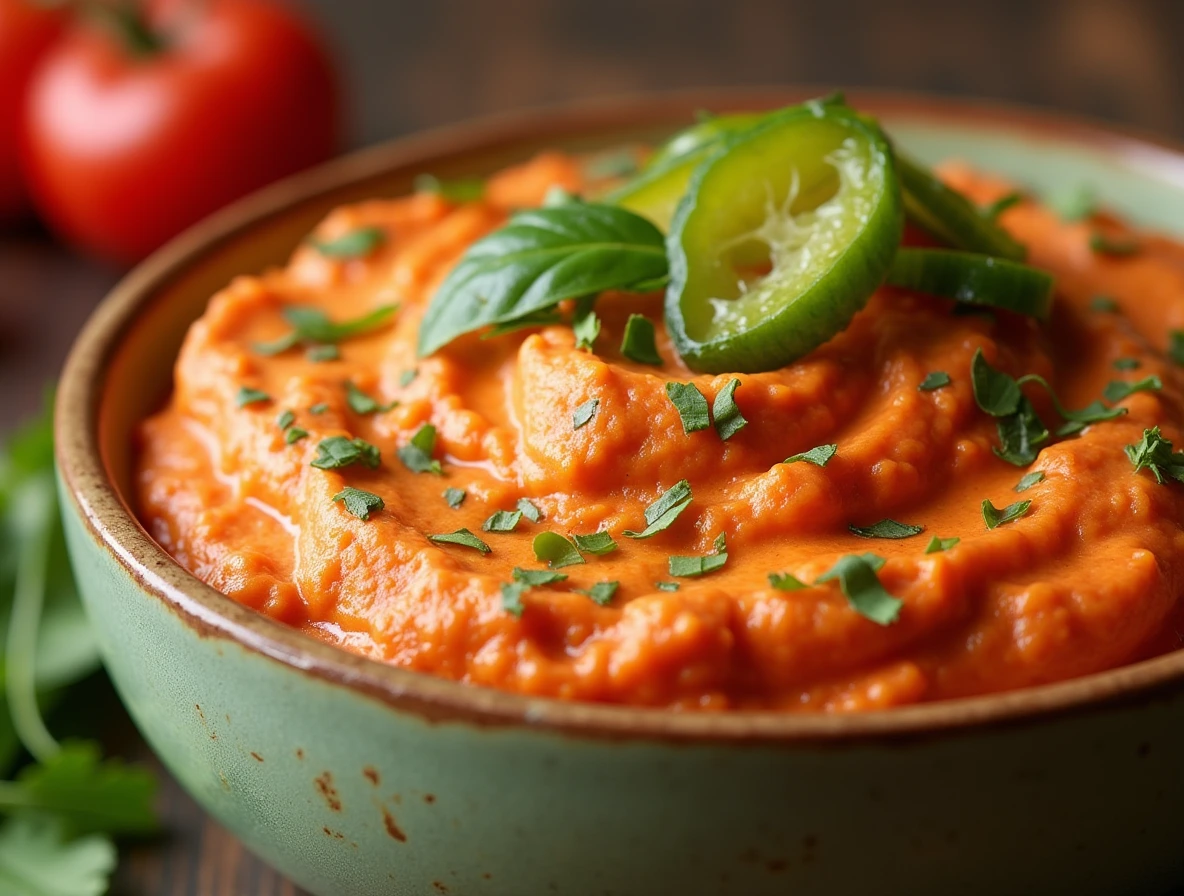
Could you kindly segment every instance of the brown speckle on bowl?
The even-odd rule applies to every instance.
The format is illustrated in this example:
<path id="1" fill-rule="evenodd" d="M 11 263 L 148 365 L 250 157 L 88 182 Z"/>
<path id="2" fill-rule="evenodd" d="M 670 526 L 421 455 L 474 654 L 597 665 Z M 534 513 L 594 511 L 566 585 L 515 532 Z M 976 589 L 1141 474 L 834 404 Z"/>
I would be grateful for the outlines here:
<path id="1" fill-rule="evenodd" d="M 331 811 L 338 812 L 342 812 L 342 804 L 339 795 L 334 786 L 331 773 L 327 770 L 314 779 L 314 784 L 317 790 L 324 799 Z"/>
<path id="2" fill-rule="evenodd" d="M 398 825 L 393 815 L 385 805 L 380 805 L 383 818 L 384 825 L 389 836 L 394 839 L 400 842 L 407 842 L 407 838 L 405 834 Z"/>
<path id="3" fill-rule="evenodd" d="M 367 766 L 363 768 L 363 775 L 374 787 L 378 787 L 380 784 L 380 777 L 378 771 L 372 766 Z"/>
<path id="4" fill-rule="evenodd" d="M 436 796 L 431 793 L 426 793 L 423 797 L 423 801 L 427 804 L 434 804 L 436 801 Z"/>
<path id="5" fill-rule="evenodd" d="M 264 758 L 258 753 L 252 750 L 249 755 L 257 761 L 257 762 L 262 763 L 264 762 Z"/>
<path id="6" fill-rule="evenodd" d="M 301 748 L 297 748 L 295 751 L 295 755 L 298 760 L 303 761 L 305 757 L 305 751 Z"/>

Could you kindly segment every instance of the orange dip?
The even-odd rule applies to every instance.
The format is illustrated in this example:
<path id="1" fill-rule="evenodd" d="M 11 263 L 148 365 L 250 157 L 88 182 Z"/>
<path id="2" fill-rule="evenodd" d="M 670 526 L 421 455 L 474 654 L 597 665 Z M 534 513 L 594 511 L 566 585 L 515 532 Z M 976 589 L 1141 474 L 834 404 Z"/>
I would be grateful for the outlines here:
<path id="1" fill-rule="evenodd" d="M 469 683 L 567 699 L 703 709 L 861 710 L 1018 688 L 1114 667 L 1180 645 L 1178 598 L 1184 586 L 1184 487 L 1135 470 L 1122 449 L 1155 425 L 1181 448 L 1184 379 L 1164 354 L 1169 329 L 1184 329 L 1184 248 L 1163 238 L 1140 236 L 1141 251 L 1127 258 L 1094 254 L 1088 244 L 1094 229 L 1125 233 L 1117 221 L 1066 223 L 1030 200 L 1005 211 L 1000 222 L 1030 248 L 1030 261 L 1057 274 L 1058 296 L 1049 325 L 1012 315 L 951 314 L 951 302 L 883 288 L 842 334 L 787 369 L 740 376 L 735 398 L 749 425 L 725 443 L 712 428 L 686 435 L 663 386 L 670 380 L 694 382 L 710 401 L 733 377 L 694 375 L 680 362 L 662 328 L 662 297 L 605 295 L 596 306 L 604 325 L 594 353 L 576 349 L 571 327 L 556 325 L 488 339 L 466 336 L 427 360 L 414 356 L 418 323 L 436 287 L 469 243 L 499 225 L 512 207 L 538 203 L 553 183 L 577 192 L 586 186 L 576 160 L 550 153 L 492 178 L 484 202 L 456 206 L 431 193 L 337 209 L 316 233 L 327 240 L 364 226 L 382 227 L 387 241 L 364 259 L 334 260 L 302 245 L 286 268 L 232 282 L 192 327 L 177 363 L 175 392 L 168 406 L 141 426 L 138 482 L 141 516 L 156 539 L 187 569 L 241 603 L 335 645 L 392 664 Z M 1068 408 L 1090 404 L 1109 381 L 1159 375 L 1165 387 L 1123 400 L 1129 414 L 1051 443 L 1028 470 L 995 458 L 995 421 L 976 408 L 969 372 L 979 347 L 989 362 L 1016 377 L 1033 372 L 1048 378 Z M 341 360 L 313 364 L 299 350 L 264 358 L 251 347 L 287 333 L 284 304 L 318 306 L 339 321 L 394 301 L 401 307 L 390 327 L 341 344 Z M 888 558 L 879 580 L 904 603 L 898 622 L 882 627 L 854 613 L 834 582 L 791 592 L 771 589 L 767 574 L 785 571 L 811 583 L 843 554 L 867 551 Z M 501 587 L 515 566 L 539 570 L 531 539 L 544 529 L 565 534 L 610 531 L 620 549 L 564 569 L 567 581 L 527 591 L 520 619 L 503 609 Z M 325 471 L 309 466 L 321 438 L 361 436 L 381 449 L 382 467 Z M 642 530 L 644 507 L 683 477 L 692 485 L 694 501 L 669 529 L 646 541 L 621 537 L 624 529 Z M 663 592 L 669 555 L 707 553 L 723 531 L 730 559 L 723 569 Z M 625 319 L 636 310 L 654 320 L 663 368 L 635 364 L 618 354 Z M 410 472 L 395 455 L 426 421 L 436 425 L 443 476 Z M 526 496 L 544 513 L 507 534 L 481 532 L 482 522 Z M 961 168 L 946 168 L 945 177 L 980 203 L 1000 197 L 1009 186 Z M 381 495 L 386 507 L 364 522 L 330 499 L 347 484 Z M 917 538 L 868 541 L 847 531 L 889 517 L 926 528 Z M 1033 501 L 1028 516 L 988 532 L 979 509 L 984 498 L 1001 507 L 1023 497 Z M 426 538 L 466 526 L 493 547 L 490 555 Z M 349 410 L 346 381 L 394 408 L 369 415 Z M 838 453 L 825 467 L 780 461 L 824 443 L 838 443 Z M 621 584 L 607 607 L 576 591 L 610 579 Z M 310 436 L 289 446 L 276 420 L 285 409 Z M 1060 423 L 1043 389 L 1025 388 L 1050 430 Z M 594 420 L 574 430 L 573 410 L 593 397 L 600 401 Z M 931 371 L 948 371 L 953 383 L 931 392 L 916 388 Z M 240 408 L 234 398 L 243 385 L 272 397 Z M 933 535 L 962 541 L 942 553 L 923 553 Z M 1047 478 L 1018 496 L 1012 487 L 1034 469 Z M 456 510 L 441 495 L 449 486 L 468 492 Z M 1118 312 L 1091 308 L 1097 294 L 1115 298 Z M 1120 357 L 1140 362 L 1128 373 L 1111 366 Z"/>

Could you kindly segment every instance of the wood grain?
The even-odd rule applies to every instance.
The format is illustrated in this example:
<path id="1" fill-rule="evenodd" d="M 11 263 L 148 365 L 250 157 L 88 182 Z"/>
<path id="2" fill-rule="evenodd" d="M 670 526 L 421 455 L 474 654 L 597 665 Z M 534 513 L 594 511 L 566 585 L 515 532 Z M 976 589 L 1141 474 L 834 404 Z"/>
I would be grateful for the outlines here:
<path id="1" fill-rule="evenodd" d="M 888 87 L 982 96 L 1068 109 L 1184 139 L 1184 5 L 1173 0 L 894 0 L 828 0 L 824 3 L 747 0 L 597 0 L 593 2 L 526 0 L 413 3 L 396 0 L 307 0 L 302 4 L 332 37 L 343 63 L 354 120 L 354 143 L 370 142 L 436 124 L 520 106 L 607 93 L 709 85 L 784 83 Z M 32 227 L 0 237 L 0 433 L 35 410 L 84 318 L 120 272 L 72 254 Z M 127 850 L 114 892 L 123 896 L 306 896 L 251 855 L 165 776 L 162 806 L 169 837 Z M 132 751 L 150 759 L 146 746 L 132 738 Z"/>

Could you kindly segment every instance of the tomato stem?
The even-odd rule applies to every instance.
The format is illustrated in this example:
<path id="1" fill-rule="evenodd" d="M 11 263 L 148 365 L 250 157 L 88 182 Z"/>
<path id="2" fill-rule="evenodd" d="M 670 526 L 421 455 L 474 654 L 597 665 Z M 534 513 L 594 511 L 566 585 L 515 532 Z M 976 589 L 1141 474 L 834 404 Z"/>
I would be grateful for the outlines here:
<path id="1" fill-rule="evenodd" d="M 152 28 L 146 17 L 141 3 L 136 0 L 117 0 L 117 2 L 90 2 L 85 7 L 108 25 L 132 56 L 138 58 L 147 58 L 164 51 L 167 47 L 167 42 L 161 34 Z"/>

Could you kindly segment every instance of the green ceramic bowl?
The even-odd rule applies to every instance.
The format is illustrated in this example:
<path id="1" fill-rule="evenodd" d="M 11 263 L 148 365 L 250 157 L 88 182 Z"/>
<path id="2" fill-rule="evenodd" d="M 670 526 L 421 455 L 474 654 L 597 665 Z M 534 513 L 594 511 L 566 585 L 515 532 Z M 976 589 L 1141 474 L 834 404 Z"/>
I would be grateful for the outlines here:
<path id="1" fill-rule="evenodd" d="M 57 410 L 58 458 L 70 554 L 111 676 L 145 738 L 190 793 L 259 855 L 320 896 L 396 894 L 638 894 L 1101 894 L 1160 893 L 1184 880 L 1184 651 L 1079 680 L 1002 695 L 850 716 L 707 715 L 572 704 L 465 687 L 353 656 L 289 630 L 224 598 L 180 568 L 144 533 L 129 506 L 131 428 L 164 399 L 181 336 L 215 290 L 237 274 L 280 262 L 326 211 L 342 202 L 406 192 L 417 173 L 480 175 L 547 146 L 582 149 L 656 137 L 691 119 L 694 110 L 763 108 L 802 98 L 782 90 L 655 97 L 517 115 L 402 140 L 349 157 L 256 195 L 186 234 L 130 275 L 99 308 L 79 338 L 61 381 Z M 1103 200 L 1143 224 L 1184 233 L 1184 153 L 1157 143 L 1041 113 L 949 101 L 864 94 L 855 102 L 881 115 L 898 141 L 924 160 L 960 156 L 1045 191 L 1093 182 Z"/>

